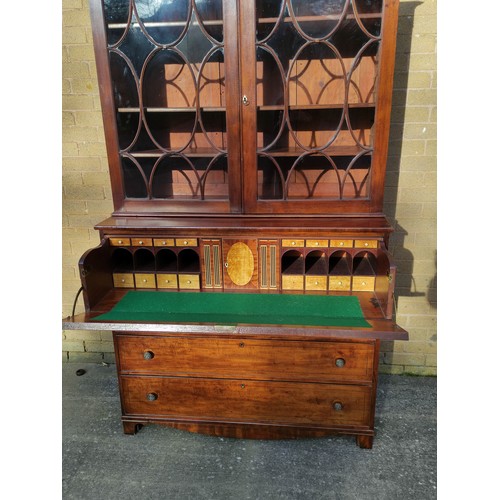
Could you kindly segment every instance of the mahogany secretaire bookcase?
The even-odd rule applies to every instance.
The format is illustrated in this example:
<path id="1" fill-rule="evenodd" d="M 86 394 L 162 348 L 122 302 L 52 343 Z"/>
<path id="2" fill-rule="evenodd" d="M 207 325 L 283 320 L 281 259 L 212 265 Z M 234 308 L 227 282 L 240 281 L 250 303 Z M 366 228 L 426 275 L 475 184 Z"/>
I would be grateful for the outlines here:
<path id="1" fill-rule="evenodd" d="M 114 206 L 112 216 L 96 226 L 102 243 L 84 254 L 79 263 L 86 312 L 63 320 L 64 328 L 113 330 L 124 431 L 132 434 L 144 423 L 158 423 L 186 430 L 233 437 L 274 439 L 345 434 L 356 435 L 358 446 L 370 448 L 373 441 L 379 346 L 380 340 L 407 339 L 408 334 L 392 321 L 396 266 L 386 247 L 392 230 L 382 210 L 388 144 L 398 11 L 398 0 L 90 0 L 93 34 Z"/>

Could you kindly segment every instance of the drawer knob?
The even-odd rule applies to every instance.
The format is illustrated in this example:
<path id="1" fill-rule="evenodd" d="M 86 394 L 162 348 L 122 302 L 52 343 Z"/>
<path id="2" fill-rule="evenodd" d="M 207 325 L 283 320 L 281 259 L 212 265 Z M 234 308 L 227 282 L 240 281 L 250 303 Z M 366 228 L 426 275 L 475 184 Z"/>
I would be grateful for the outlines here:
<path id="1" fill-rule="evenodd" d="M 147 283 L 147 279 L 143 279 L 143 283 Z"/>
<path id="2" fill-rule="evenodd" d="M 342 285 L 342 281 L 338 281 L 338 285 L 341 286 Z"/>
<path id="3" fill-rule="evenodd" d="M 345 359 L 341 358 L 337 358 L 335 361 L 335 365 L 340 368 L 345 366 Z"/>
<path id="4" fill-rule="evenodd" d="M 366 282 L 364 280 L 361 284 L 364 286 L 366 286 Z"/>
<path id="5" fill-rule="evenodd" d="M 245 106 L 248 106 L 249 104 L 249 100 L 247 96 L 243 94 L 242 101 Z"/>
<path id="6" fill-rule="evenodd" d="M 152 393 L 148 393 L 147 396 L 146 395 L 148 401 L 154 401 L 158 399 L 158 394 L 153 392 Z"/>
<path id="7" fill-rule="evenodd" d="M 315 246 L 319 246 L 319 242 L 315 242 Z"/>
<path id="8" fill-rule="evenodd" d="M 296 242 L 294 241 L 292 241 L 292 246 L 295 246 L 296 244 Z"/>
<path id="9" fill-rule="evenodd" d="M 192 283 L 191 280 L 187 280 L 187 284 L 191 284 Z"/>
<path id="10" fill-rule="evenodd" d="M 239 345 L 240 348 L 243 348 L 245 346 L 244 342 L 240 342 Z"/>
<path id="11" fill-rule="evenodd" d="M 340 244 L 340 246 L 344 246 L 344 242 L 340 242 L 339 246 Z"/>
<path id="12" fill-rule="evenodd" d="M 366 247 L 368 247 L 369 243 L 368 245 L 368 242 L 365 242 L 364 245 Z"/>
<path id="13" fill-rule="evenodd" d="M 166 241 L 162 241 L 162 245 L 166 245 Z"/>
<path id="14" fill-rule="evenodd" d="M 319 282 L 317 281 L 314 282 L 315 285 L 319 285 Z"/>
<path id="15" fill-rule="evenodd" d="M 186 245 L 188 244 L 188 241 L 186 240 L 184 240 L 183 244 Z"/>
<path id="16" fill-rule="evenodd" d="M 343 404 L 340 402 L 335 402 L 333 405 L 334 410 L 337 411 L 341 411 L 343 408 Z"/>
<path id="17" fill-rule="evenodd" d="M 141 239 L 139 242 L 139 245 L 143 245 L 143 241 Z"/>
<path id="18" fill-rule="evenodd" d="M 154 358 L 154 352 L 148 350 L 143 353 L 143 357 L 145 360 L 149 360 Z"/>
<path id="19" fill-rule="evenodd" d="M 125 279 L 122 278 L 121 281 L 123 283 L 125 283 Z"/>
<path id="20" fill-rule="evenodd" d="M 118 243 L 121 244 L 124 242 L 122 240 L 118 240 Z"/>

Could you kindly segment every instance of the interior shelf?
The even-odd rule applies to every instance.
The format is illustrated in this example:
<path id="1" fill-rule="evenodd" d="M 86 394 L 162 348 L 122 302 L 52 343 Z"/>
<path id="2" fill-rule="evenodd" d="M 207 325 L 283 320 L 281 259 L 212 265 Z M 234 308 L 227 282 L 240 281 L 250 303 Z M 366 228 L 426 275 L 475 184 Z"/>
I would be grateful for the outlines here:
<path id="1" fill-rule="evenodd" d="M 202 158 L 205 157 L 211 158 L 221 154 L 226 154 L 223 152 L 218 151 L 214 148 L 186 148 L 179 152 L 188 157 L 198 157 Z M 141 151 L 133 152 L 128 152 L 132 157 L 137 158 L 158 158 L 166 154 L 173 154 L 171 155 L 179 154 L 176 150 L 172 150 L 166 151 L 158 149 Z"/>
<path id="2" fill-rule="evenodd" d="M 336 15 L 295 16 L 296 21 L 300 23 L 305 22 L 334 21 L 340 20 L 341 16 L 340 14 Z M 142 23 L 145 28 L 176 27 L 184 27 L 186 24 L 186 20 L 181 21 L 144 22 Z M 381 19 L 382 15 L 381 13 L 361 13 L 357 15 L 361 19 Z M 203 20 L 201 24 L 203 26 L 223 26 L 223 20 Z M 275 24 L 280 19 L 276 17 L 269 17 L 267 18 L 261 18 L 257 19 L 257 22 L 263 24 Z M 107 29 L 125 29 L 128 24 L 126 23 L 111 23 L 107 25 Z M 288 16 L 283 18 L 284 23 L 291 23 L 293 22 L 291 17 Z M 354 14 L 349 14 L 345 16 L 346 21 L 355 19 Z M 140 24 L 137 22 L 131 22 L 131 28 L 139 28 Z M 193 26 L 200 26 L 199 22 L 195 20 L 190 23 Z"/>
<path id="3" fill-rule="evenodd" d="M 342 17 L 340 13 L 335 15 L 325 15 L 303 16 L 295 16 L 295 18 L 298 23 L 307 22 L 334 21 L 339 21 Z M 361 19 L 381 19 L 383 14 L 379 13 L 359 13 L 358 16 Z M 267 18 L 259 18 L 257 21 L 262 24 L 275 24 L 280 19 L 277 17 L 269 17 Z M 357 18 L 352 14 L 347 14 L 345 17 L 346 20 L 353 20 Z M 287 16 L 282 19 L 286 23 L 292 23 L 292 17 Z"/>
<path id="4" fill-rule="evenodd" d="M 292 105 L 288 105 L 287 108 L 292 111 L 303 110 L 319 110 L 340 109 L 344 108 L 344 103 L 333 103 L 331 104 L 308 104 Z M 351 103 L 347 103 L 347 108 L 366 108 L 368 109 L 375 108 L 375 104 L 372 102 L 355 102 Z M 280 111 L 284 109 L 286 105 L 283 104 L 279 105 L 269 105 L 257 106 L 258 111 Z"/>
<path id="5" fill-rule="evenodd" d="M 368 154 L 371 154 L 373 148 L 362 148 L 358 146 L 342 145 L 331 147 L 318 151 L 318 152 L 326 154 L 328 156 L 355 156 L 364 151 Z M 270 156 L 282 157 L 286 156 L 291 157 L 298 157 L 307 151 L 297 147 L 290 147 L 288 148 L 278 148 L 267 151 L 263 151 L 259 148 L 259 153 L 263 152 Z M 313 151 L 314 154 L 317 151 Z"/>
<path id="6" fill-rule="evenodd" d="M 340 109 L 344 108 L 344 103 L 334 103 L 330 104 L 312 104 L 288 105 L 287 108 L 292 111 L 301 110 L 317 110 Z M 196 112 L 196 107 L 145 107 L 143 111 L 154 113 L 171 113 Z M 280 111 L 285 108 L 285 104 L 279 104 L 277 105 L 257 105 L 257 111 Z M 375 103 L 371 102 L 355 102 L 346 104 L 348 108 L 366 108 L 368 109 L 375 108 Z M 116 110 L 120 113 L 138 113 L 142 110 L 138 107 L 121 107 Z M 205 112 L 225 112 L 227 108 L 221 107 L 200 107 L 200 111 Z"/>
<path id="7" fill-rule="evenodd" d="M 152 113 L 173 113 L 196 112 L 196 107 L 145 107 L 144 111 Z M 121 113 L 138 113 L 142 110 L 138 107 L 121 107 L 116 110 Z M 225 112 L 227 108 L 223 107 L 200 107 L 200 111 L 205 112 Z"/>
<path id="8" fill-rule="evenodd" d="M 181 21 L 173 21 L 151 22 L 144 22 L 142 23 L 145 28 L 175 27 L 183 27 L 186 25 L 186 21 L 185 20 Z M 222 26 L 224 21 L 220 20 L 204 20 L 201 24 L 203 26 Z M 108 29 L 125 29 L 128 25 L 128 23 L 109 23 L 107 26 Z M 129 24 L 133 28 L 140 28 L 140 24 L 136 21 Z M 191 21 L 189 25 L 196 26 L 200 26 L 200 24 L 198 21 Z"/>

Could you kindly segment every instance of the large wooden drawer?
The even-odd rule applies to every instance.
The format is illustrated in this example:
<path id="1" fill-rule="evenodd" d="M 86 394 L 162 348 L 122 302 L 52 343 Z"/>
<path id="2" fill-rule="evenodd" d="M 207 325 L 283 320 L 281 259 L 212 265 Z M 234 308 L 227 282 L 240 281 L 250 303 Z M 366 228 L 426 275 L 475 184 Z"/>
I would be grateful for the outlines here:
<path id="1" fill-rule="evenodd" d="M 122 376 L 121 381 L 124 414 L 128 416 L 143 415 L 198 421 L 244 422 L 300 425 L 325 427 L 341 425 L 358 426 L 368 426 L 370 419 L 371 397 L 371 387 L 346 385 L 284 382 L 266 382 L 241 379 L 237 380 L 218 379 Z"/>
<path id="2" fill-rule="evenodd" d="M 264 380 L 288 380 L 318 382 L 353 381 L 357 382 L 371 382 L 373 373 L 374 343 L 306 341 L 259 340 L 243 338 L 237 339 L 171 337 L 167 336 L 137 336 L 115 334 L 120 373 L 155 374 L 196 377 L 241 378 Z"/>

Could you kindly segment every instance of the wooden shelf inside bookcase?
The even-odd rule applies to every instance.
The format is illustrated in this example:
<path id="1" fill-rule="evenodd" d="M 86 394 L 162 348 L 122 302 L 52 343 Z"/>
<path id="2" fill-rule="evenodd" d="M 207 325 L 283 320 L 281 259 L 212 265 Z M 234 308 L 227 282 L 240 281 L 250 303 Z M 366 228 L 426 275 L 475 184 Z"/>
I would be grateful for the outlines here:
<path id="1" fill-rule="evenodd" d="M 295 18 L 299 23 L 304 22 L 336 21 L 340 20 L 341 15 L 319 15 L 315 16 L 296 16 Z M 146 22 L 142 23 L 145 28 L 178 27 L 184 27 L 187 22 L 182 20 L 180 21 Z M 381 13 L 366 13 L 364 14 L 358 14 L 359 19 L 381 19 Z M 202 20 L 202 26 L 223 26 L 223 21 L 221 20 Z M 257 19 L 257 22 L 263 24 L 275 24 L 279 18 L 275 17 L 270 17 L 266 18 L 261 18 Z M 123 29 L 127 27 L 128 23 L 109 23 L 107 26 L 108 29 Z M 356 18 L 352 13 L 345 16 L 345 20 L 353 20 Z M 293 23 L 292 18 L 287 16 L 282 19 L 286 23 Z M 140 23 L 136 21 L 129 24 L 135 28 L 140 27 Z M 191 25 L 196 26 L 201 24 L 197 21 L 191 21 Z"/>
<path id="2" fill-rule="evenodd" d="M 260 148 L 256 153 L 260 154 L 279 157 L 298 157 L 305 153 L 311 154 L 322 153 L 328 156 L 355 156 L 363 152 L 370 155 L 372 152 L 371 148 L 364 149 L 358 146 L 336 146 L 322 150 L 312 151 L 308 151 L 298 148 L 280 148 L 267 151 Z M 216 150 L 213 148 L 199 148 L 195 149 L 187 148 L 180 151 L 173 150 L 169 151 L 160 149 L 152 150 L 125 152 L 129 155 L 136 158 L 159 157 L 167 154 L 174 155 L 179 153 L 188 157 L 213 157 L 219 155 L 224 155 L 228 153 Z"/>
<path id="3" fill-rule="evenodd" d="M 340 13 L 335 15 L 325 15 L 303 16 L 295 16 L 295 18 L 298 23 L 307 22 L 335 21 L 339 21 L 341 17 Z M 361 14 L 361 13 L 357 15 L 361 19 L 381 19 L 382 15 L 381 13 L 367 13 Z M 260 18 L 256 21 L 261 24 L 275 24 L 279 18 L 275 17 L 270 17 L 266 18 Z M 345 17 L 346 20 L 355 20 L 355 16 L 352 14 L 347 14 Z M 291 17 L 287 16 L 282 19 L 286 23 L 292 23 L 293 21 Z"/>
<path id="4" fill-rule="evenodd" d="M 290 111 L 313 110 L 318 110 L 341 109 L 345 107 L 344 103 L 333 103 L 331 104 L 296 104 L 286 106 Z M 173 113 L 196 112 L 197 107 L 145 107 L 143 111 L 151 113 Z M 371 109 L 375 108 L 375 103 L 371 102 L 354 102 L 346 104 L 349 109 Z M 257 105 L 257 111 L 281 111 L 285 108 L 285 104 L 277 104 L 273 105 Z M 202 106 L 198 109 L 203 112 L 226 112 L 226 107 L 208 106 Z M 116 110 L 120 113 L 138 113 L 142 110 L 138 107 L 121 107 Z"/>

